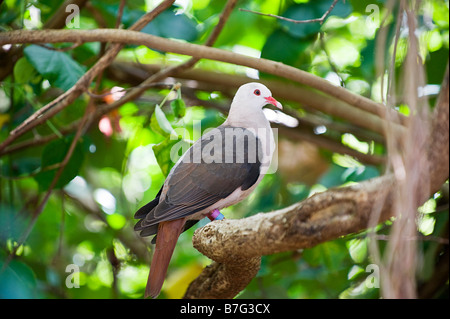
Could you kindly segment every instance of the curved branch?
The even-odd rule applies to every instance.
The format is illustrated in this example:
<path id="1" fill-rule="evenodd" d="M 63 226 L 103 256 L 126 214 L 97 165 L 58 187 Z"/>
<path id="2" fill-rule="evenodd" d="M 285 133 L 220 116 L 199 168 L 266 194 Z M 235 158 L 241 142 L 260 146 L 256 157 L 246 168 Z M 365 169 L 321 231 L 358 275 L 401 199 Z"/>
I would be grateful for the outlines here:
<path id="1" fill-rule="evenodd" d="M 98 29 L 94 30 L 23 30 L 6 32 L 0 33 L 0 44 L 35 43 L 80 42 L 92 42 L 96 41 L 105 42 L 125 43 L 129 44 L 144 45 L 152 49 L 192 56 L 192 57 L 210 59 L 245 66 L 282 77 L 309 86 L 371 113 L 384 117 L 386 112 L 384 106 L 369 99 L 351 92 L 341 87 L 334 86 L 326 80 L 299 69 L 286 65 L 282 63 L 260 58 L 255 58 L 215 48 L 172 40 L 128 30 L 106 29 Z"/>
<path id="2" fill-rule="evenodd" d="M 347 103 L 332 97 L 327 96 L 307 87 L 284 82 L 277 80 L 261 80 L 262 83 L 271 88 L 272 91 L 276 92 L 278 98 L 290 101 L 298 102 L 306 107 L 346 120 L 352 123 L 356 126 L 368 129 L 379 134 L 379 143 L 382 139 L 381 137 L 384 133 L 384 128 L 383 119 L 378 116 L 354 107 Z M 246 76 L 227 74 L 196 69 L 184 70 L 176 72 L 176 78 L 194 80 L 233 89 L 237 89 L 241 85 L 253 80 Z M 161 71 L 161 67 L 156 65 L 137 64 L 122 62 L 115 62 L 110 66 L 109 70 L 114 72 L 125 73 L 127 78 L 133 77 L 132 72 L 136 73 L 134 76 L 137 81 L 141 81 L 149 75 L 146 73 L 154 74 Z M 403 130 L 398 126 L 398 131 Z M 356 136 L 359 134 L 351 132 Z M 333 125 L 339 125 L 334 122 Z"/>

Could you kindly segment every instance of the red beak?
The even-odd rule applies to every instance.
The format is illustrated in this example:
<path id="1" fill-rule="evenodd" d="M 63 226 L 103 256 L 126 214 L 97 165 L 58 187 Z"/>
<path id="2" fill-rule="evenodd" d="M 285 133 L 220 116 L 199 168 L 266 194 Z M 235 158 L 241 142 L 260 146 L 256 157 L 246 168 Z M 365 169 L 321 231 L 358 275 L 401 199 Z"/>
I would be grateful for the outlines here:
<path id="1" fill-rule="evenodd" d="M 277 101 L 277 100 L 270 96 L 269 97 L 265 97 L 265 101 L 266 100 L 268 104 L 271 104 L 282 110 L 283 109 L 281 103 Z"/>

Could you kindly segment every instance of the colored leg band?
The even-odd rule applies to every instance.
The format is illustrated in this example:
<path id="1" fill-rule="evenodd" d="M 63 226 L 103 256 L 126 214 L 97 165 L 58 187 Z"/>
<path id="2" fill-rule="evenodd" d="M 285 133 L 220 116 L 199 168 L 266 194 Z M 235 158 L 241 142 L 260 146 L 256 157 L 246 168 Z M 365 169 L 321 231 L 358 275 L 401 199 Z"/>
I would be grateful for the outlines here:
<path id="1" fill-rule="evenodd" d="M 222 213 L 221 214 L 219 210 L 215 209 L 206 216 L 212 221 L 216 220 L 220 220 L 224 219 L 224 215 Z"/>

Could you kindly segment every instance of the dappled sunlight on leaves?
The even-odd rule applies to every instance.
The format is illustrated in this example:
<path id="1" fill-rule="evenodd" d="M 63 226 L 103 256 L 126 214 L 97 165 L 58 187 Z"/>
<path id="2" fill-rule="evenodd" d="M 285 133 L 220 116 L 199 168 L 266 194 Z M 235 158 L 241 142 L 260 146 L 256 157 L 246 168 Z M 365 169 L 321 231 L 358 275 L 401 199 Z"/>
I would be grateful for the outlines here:
<path id="1" fill-rule="evenodd" d="M 190 56 L 156 50 L 145 45 L 124 45 L 116 59 L 95 76 L 67 107 L 26 132 L 0 152 L 0 298 L 143 298 L 153 248 L 150 238 L 141 238 L 134 230 L 134 213 L 155 197 L 175 163 L 204 132 L 223 123 L 236 88 L 243 82 L 265 81 L 285 107 L 284 113 L 267 109 L 268 116 L 279 130 L 277 172 L 266 176 L 250 196 L 240 203 L 220 211 L 229 219 L 239 219 L 284 208 L 331 188 L 353 185 L 381 176 L 392 168 L 386 165 L 387 148 L 384 118 L 379 114 L 365 112 L 336 97 L 306 86 L 289 83 L 285 78 L 233 63 L 220 62 L 203 57 L 191 70 L 176 71 L 146 87 L 143 94 L 124 103 L 119 101 L 155 73 L 190 60 Z M 356 99 L 363 97 L 384 103 L 389 93 L 389 82 L 394 96 L 392 108 L 408 119 L 416 113 L 400 93 L 410 41 L 404 24 L 393 56 L 397 12 L 389 13 L 385 7 L 387 1 L 355 0 L 340 1 L 322 22 L 296 23 L 242 11 L 238 8 L 300 20 L 320 18 L 330 7 L 332 0 L 249 0 L 239 2 L 212 47 L 240 55 L 272 60 L 274 69 L 286 65 L 324 79 Z M 384 253 L 393 221 L 389 220 L 373 228 L 304 249 L 263 256 L 259 273 L 237 298 L 380 298 L 380 288 L 372 286 L 374 260 L 370 247 L 376 239 L 379 253 Z M 116 44 L 86 43 L 32 44 L 0 46 L 0 145 L 28 118 L 69 91 L 85 73 L 97 67 L 96 62 Z M 424 77 L 427 82 L 417 94 L 433 102 L 439 92 L 449 54 L 449 35 L 448 0 L 429 0 L 419 11 L 417 33 L 420 63 L 426 66 Z M 140 32 L 183 43 L 204 44 L 219 20 L 225 1 L 187 0 L 168 8 Z M 438 273 L 437 264 L 448 247 L 448 187 L 448 183 L 419 208 L 416 223 L 418 243 L 417 286 L 427 284 Z M 203 220 L 180 236 L 160 298 L 182 298 L 188 286 L 211 261 L 192 247 L 193 232 L 209 221 Z M 79 29 L 128 28 L 154 7 L 155 1 L 127 1 L 119 22 L 119 1 L 91 0 L 81 9 Z M 53 1 L 11 1 L 0 1 L 0 26 L 2 33 L 21 28 L 43 29 L 56 13 L 60 4 Z M 73 141 L 86 110 L 86 122 L 58 179 L 53 181 Z M 448 276 L 445 282 L 433 296 L 448 296 Z M 325 103 L 321 109 L 314 104 L 315 98 Z M 39 212 L 37 208 L 44 198 L 49 199 Z M 118 101 L 120 107 L 106 109 Z M 332 112 L 348 105 L 340 114 Z M 397 77 L 390 83 L 390 71 Z M 386 71 L 376 64 L 385 62 Z M 379 104 L 383 110 L 392 106 Z M 56 109 L 54 104 L 46 112 Z"/>

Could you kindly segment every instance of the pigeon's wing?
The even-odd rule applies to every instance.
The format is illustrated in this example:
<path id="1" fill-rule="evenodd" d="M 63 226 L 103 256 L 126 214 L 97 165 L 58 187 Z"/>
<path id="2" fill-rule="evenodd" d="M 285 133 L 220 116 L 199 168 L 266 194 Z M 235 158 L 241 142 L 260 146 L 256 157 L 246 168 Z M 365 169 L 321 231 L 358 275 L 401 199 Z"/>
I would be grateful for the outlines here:
<path id="1" fill-rule="evenodd" d="M 155 206 L 150 203 L 140 209 L 148 211 L 145 216 L 141 210 L 136 213 L 137 217 L 142 219 L 136 224 L 135 229 L 140 230 L 142 236 L 156 234 L 159 222 L 183 218 L 203 210 L 211 206 L 220 200 L 225 199 L 238 188 L 245 190 L 251 187 L 259 178 L 260 172 L 261 145 L 255 133 L 245 128 L 222 126 L 209 132 L 193 145 L 173 168 L 164 187 L 165 197 Z"/>
<path id="2" fill-rule="evenodd" d="M 140 219 L 145 218 L 145 217 L 151 210 L 157 206 L 160 200 L 161 192 L 162 194 L 163 187 L 161 187 L 161 188 L 154 199 L 142 207 L 135 213 L 134 218 L 136 219 Z"/>

